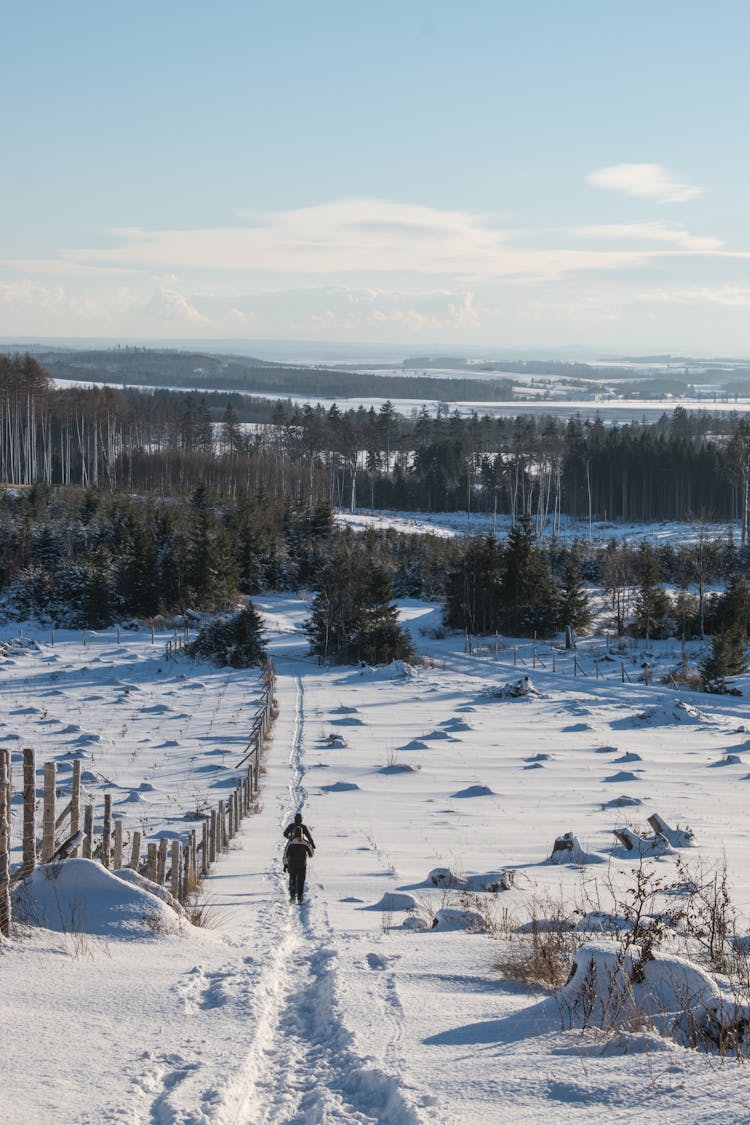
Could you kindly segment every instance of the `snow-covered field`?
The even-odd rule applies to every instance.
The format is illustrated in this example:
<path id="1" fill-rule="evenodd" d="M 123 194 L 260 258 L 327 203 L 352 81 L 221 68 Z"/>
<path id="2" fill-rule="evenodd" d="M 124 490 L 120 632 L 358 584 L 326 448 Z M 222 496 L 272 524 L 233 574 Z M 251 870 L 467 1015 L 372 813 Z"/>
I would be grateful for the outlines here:
<path id="1" fill-rule="evenodd" d="M 259 598 L 276 671 L 279 712 L 265 762 L 260 811 L 249 818 L 202 888 L 210 926 L 193 929 L 104 871 L 79 863 L 45 882 L 47 928 L 24 929 L 0 947 L 0 1050 L 4 1120 L 16 1123 L 280 1123 L 542 1122 L 564 1114 L 569 1121 L 747 1122 L 750 1118 L 749 1072 L 744 1064 L 686 1047 L 657 1013 L 607 1032 L 571 1019 L 564 996 L 539 992 L 497 970 L 513 928 L 558 909 L 609 910 L 608 885 L 623 896 L 638 865 L 617 843 L 612 830 L 627 825 L 646 833 L 651 813 L 694 831 L 694 844 L 647 861 L 648 869 L 669 882 L 680 858 L 704 881 L 726 860 L 732 899 L 742 919 L 750 915 L 747 796 L 750 779 L 750 716 L 746 697 L 696 695 L 640 680 L 644 653 L 630 648 L 592 670 L 602 639 L 582 645 L 577 677 L 571 654 L 533 665 L 528 646 L 518 651 L 465 653 L 463 637 L 432 638 L 440 611 L 417 601 L 400 605 L 425 661 L 418 668 L 321 668 L 309 657 L 301 627 L 307 603 L 291 597 Z M 113 792 L 115 813 L 155 836 L 190 828 L 190 817 L 229 780 L 260 690 L 255 675 L 163 660 L 163 647 L 141 634 L 64 637 L 39 634 L 35 645 L 16 645 L 0 665 L 0 735 L 15 750 L 34 744 L 39 760 L 84 755 L 88 792 Z M 282 828 L 300 809 L 317 842 L 303 906 L 289 904 L 281 866 Z M 548 863 L 554 839 L 568 831 L 580 842 L 579 865 Z M 681 657 L 677 646 L 648 656 L 661 674 Z M 449 868 L 461 888 L 436 885 L 430 875 Z M 531 679 L 519 697 L 502 690 L 526 675 Z M 20 839 L 20 807 L 14 803 L 14 836 Z"/>
<path id="2" fill-rule="evenodd" d="M 559 517 L 557 535 L 562 542 L 570 542 L 575 539 L 602 545 L 612 540 L 637 544 L 645 540 L 655 545 L 669 543 L 691 544 L 698 542 L 701 537 L 727 541 L 731 538 L 736 543 L 740 542 L 740 523 L 707 523 L 697 520 L 690 522 L 662 521 L 640 522 L 613 522 L 593 521 L 590 526 L 587 520 Z M 420 513 L 409 514 L 402 511 L 372 510 L 358 509 L 354 512 L 336 511 L 337 524 L 361 531 L 369 527 L 384 529 L 390 528 L 407 533 L 427 533 L 443 537 L 495 534 L 499 536 L 507 534 L 513 523 L 511 516 L 461 511 L 450 513 Z M 552 535 L 552 520 L 548 517 L 542 538 Z"/>

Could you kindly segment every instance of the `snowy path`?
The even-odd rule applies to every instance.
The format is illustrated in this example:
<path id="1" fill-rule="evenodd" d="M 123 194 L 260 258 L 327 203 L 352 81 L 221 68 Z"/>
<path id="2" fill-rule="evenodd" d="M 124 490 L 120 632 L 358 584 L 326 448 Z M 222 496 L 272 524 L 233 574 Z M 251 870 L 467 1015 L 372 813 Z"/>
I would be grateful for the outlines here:
<path id="1" fill-rule="evenodd" d="M 302 908 L 289 904 L 285 923 L 267 979 L 266 1004 L 247 1066 L 248 1084 L 243 1121 L 259 1125 L 323 1122 L 364 1123 L 407 1123 L 421 1120 L 398 1091 L 398 1082 L 356 1055 L 337 1000 L 337 954 L 334 935 L 326 916 L 324 888 L 318 885 L 315 899 L 306 901 Z M 293 811 L 302 811 L 306 794 L 303 782 L 305 717 L 303 680 L 299 675 L 278 678 L 277 695 L 282 714 L 294 707 L 289 756 L 289 794 Z"/>
<path id="2" fill-rule="evenodd" d="M 328 919 L 325 885 L 315 879 L 314 862 L 308 869 L 308 888 L 314 879 L 314 894 L 300 907 L 287 902 L 286 880 L 281 872 L 282 828 L 292 812 L 305 809 L 305 691 L 302 677 L 294 672 L 278 676 L 276 693 L 280 711 L 264 785 L 262 819 L 272 819 L 277 829 L 262 836 L 273 851 L 262 858 L 259 870 L 247 871 L 257 823 L 251 818 L 241 836 L 242 846 L 226 856 L 206 885 L 210 899 L 212 884 L 245 885 L 234 907 L 223 889 L 221 904 L 231 913 L 231 945 L 254 950 L 216 968 L 199 964 L 184 975 L 179 987 L 182 1004 L 196 1030 L 174 1051 L 138 1060 L 146 1066 L 134 1083 L 150 1103 L 139 1120 L 190 1125 L 211 1121 L 238 1125 L 312 1125 L 317 1121 L 355 1125 L 418 1125 L 423 1119 L 403 1094 L 399 1074 L 404 1064 L 398 1050 L 402 1035 L 400 1005 L 393 1000 L 394 981 L 383 976 L 383 987 L 392 994 L 383 1003 L 390 1015 L 384 1026 L 387 1071 L 359 1053 L 339 999 L 342 987 L 337 937 Z M 220 1010 L 223 1026 L 224 1051 L 216 1053 L 216 1028 L 211 1035 L 214 1048 L 207 1056 L 194 1049 L 202 1018 L 212 1020 Z"/>

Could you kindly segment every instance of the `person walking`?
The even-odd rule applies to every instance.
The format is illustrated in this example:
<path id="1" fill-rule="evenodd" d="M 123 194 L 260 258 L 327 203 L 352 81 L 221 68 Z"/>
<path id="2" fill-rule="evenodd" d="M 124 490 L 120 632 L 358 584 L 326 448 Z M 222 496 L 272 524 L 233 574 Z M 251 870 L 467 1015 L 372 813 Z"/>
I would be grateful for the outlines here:
<path id="1" fill-rule="evenodd" d="M 308 828 L 303 822 L 302 814 L 299 812 L 295 814 L 293 822 L 288 825 L 284 830 L 283 834 L 285 838 L 289 840 L 293 837 L 296 828 L 301 828 L 303 835 L 306 839 L 314 851 L 315 849 L 315 844 L 311 834 Z"/>
<path id="2" fill-rule="evenodd" d="M 289 873 L 289 884 L 290 902 L 303 903 L 307 859 L 313 856 L 313 847 L 304 839 L 302 826 L 294 825 L 292 835 L 284 850 L 283 861 L 284 871 Z"/>

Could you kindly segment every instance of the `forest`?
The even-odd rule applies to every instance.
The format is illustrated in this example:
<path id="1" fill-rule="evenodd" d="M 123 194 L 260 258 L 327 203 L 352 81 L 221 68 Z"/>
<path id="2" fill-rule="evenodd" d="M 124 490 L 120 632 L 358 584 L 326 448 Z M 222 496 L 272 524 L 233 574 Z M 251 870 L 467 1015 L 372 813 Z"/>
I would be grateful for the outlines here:
<path id="1" fill-rule="evenodd" d="M 390 400 L 376 409 L 294 404 L 287 399 L 259 400 L 238 394 L 103 387 L 56 389 L 48 373 L 31 356 L 0 357 L 0 479 L 8 485 L 72 485 L 166 496 L 184 495 L 201 482 L 213 493 L 232 496 L 262 492 L 304 504 L 416 511 L 466 511 L 533 516 L 539 537 L 556 533 L 563 515 L 581 521 L 740 520 L 743 546 L 747 539 L 750 504 L 750 425 L 746 417 L 675 409 L 655 422 L 607 426 L 598 418 L 535 416 L 462 415 L 445 405 L 401 415 Z"/>
<path id="2" fill-rule="evenodd" d="M 49 623 L 96 627 L 117 619 L 227 609 L 237 597 L 275 589 L 316 589 L 319 636 L 311 636 L 314 651 L 327 657 L 332 636 L 337 650 L 356 658 L 359 623 L 342 617 L 352 605 L 377 618 L 392 652 L 399 641 L 383 624 L 393 597 L 421 597 L 444 602 L 447 626 L 479 634 L 547 635 L 568 627 L 586 630 L 590 616 L 585 585 L 597 584 L 609 598 L 612 626 L 619 634 L 703 636 L 739 620 L 746 632 L 747 511 L 750 476 L 750 427 L 746 419 L 675 410 L 655 423 L 606 428 L 599 420 L 478 416 L 425 408 L 406 418 L 388 401 L 378 410 L 258 402 L 238 395 L 109 388 L 59 390 L 34 358 L 0 358 L 0 544 L 0 607 L 6 619 L 38 618 Z M 456 509 L 511 514 L 514 526 L 505 542 L 489 536 L 461 539 L 374 529 L 360 535 L 336 527 L 333 508 L 359 506 L 410 511 Z M 590 521 L 665 519 L 693 520 L 701 530 L 695 545 L 652 547 L 591 543 Z M 711 520 L 741 519 L 739 543 L 712 536 Z M 577 518 L 581 536 L 562 542 L 558 534 L 562 516 Z M 706 590 L 727 583 L 721 597 Z M 665 582 L 677 592 L 666 599 Z"/>

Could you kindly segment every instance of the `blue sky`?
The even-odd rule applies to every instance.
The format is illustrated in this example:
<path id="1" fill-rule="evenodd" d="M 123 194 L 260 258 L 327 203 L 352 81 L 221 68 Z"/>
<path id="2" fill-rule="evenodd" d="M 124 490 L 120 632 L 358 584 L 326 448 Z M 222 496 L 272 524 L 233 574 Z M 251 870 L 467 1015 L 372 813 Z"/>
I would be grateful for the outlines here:
<path id="1" fill-rule="evenodd" d="M 658 351 L 750 356 L 750 234 L 747 208 L 750 8 L 744 3 L 638 0 L 408 2 L 245 2 L 31 0 L 4 8 L 0 192 L 0 337 L 85 337 L 127 339 L 277 339 L 380 343 L 397 349 L 548 350 L 557 347 L 634 354 Z"/>

